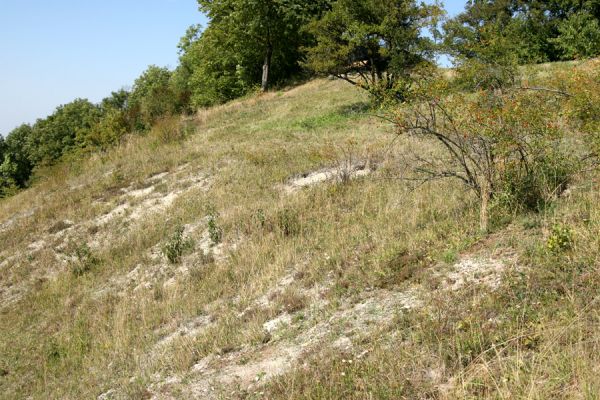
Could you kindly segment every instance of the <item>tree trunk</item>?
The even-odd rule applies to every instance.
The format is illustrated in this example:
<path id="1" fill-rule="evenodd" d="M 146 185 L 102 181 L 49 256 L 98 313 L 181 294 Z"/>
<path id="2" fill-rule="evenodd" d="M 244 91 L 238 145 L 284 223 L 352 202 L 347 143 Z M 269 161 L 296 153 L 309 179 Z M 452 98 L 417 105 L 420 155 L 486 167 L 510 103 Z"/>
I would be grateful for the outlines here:
<path id="1" fill-rule="evenodd" d="M 490 196 L 490 191 L 489 184 L 485 178 L 481 182 L 481 198 L 480 221 L 480 229 L 482 233 L 488 233 L 488 225 L 489 217 L 488 212 Z"/>
<path id="2" fill-rule="evenodd" d="M 265 58 L 263 66 L 263 71 L 262 78 L 261 91 L 265 93 L 268 89 L 269 85 L 269 77 L 271 65 L 271 63 L 273 51 L 272 45 L 269 44 L 266 51 Z"/>

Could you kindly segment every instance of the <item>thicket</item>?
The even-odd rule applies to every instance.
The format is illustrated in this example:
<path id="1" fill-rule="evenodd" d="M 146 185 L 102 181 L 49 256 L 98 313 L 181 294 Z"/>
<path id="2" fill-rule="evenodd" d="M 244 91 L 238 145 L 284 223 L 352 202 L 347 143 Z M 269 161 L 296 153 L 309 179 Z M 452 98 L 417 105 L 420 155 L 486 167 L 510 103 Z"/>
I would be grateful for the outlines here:
<path id="1" fill-rule="evenodd" d="M 599 32 L 598 23 L 600 16 L 600 3 L 595 0 L 554 0 L 540 1 L 518 0 L 469 0 L 464 12 L 444 24 L 446 49 L 455 56 L 469 58 L 494 57 L 494 52 L 498 50 L 498 42 L 503 42 L 504 51 L 510 51 L 519 63 L 536 63 L 590 57 L 599 54 L 597 40 Z"/>
<path id="2" fill-rule="evenodd" d="M 114 92 L 97 105 L 82 98 L 58 107 L 53 114 L 30 125 L 21 125 L 0 141 L 0 197 L 12 194 L 28 185 L 37 169 L 83 153 L 102 150 L 119 143 L 126 134 L 149 132 L 155 124 L 164 125 L 176 115 L 192 112 L 199 107 L 211 106 L 299 78 L 315 75 L 332 75 L 368 90 L 376 101 L 412 102 L 422 79 L 433 68 L 435 55 L 444 52 L 454 57 L 458 73 L 453 90 L 490 91 L 517 86 L 517 65 L 526 63 L 592 57 L 600 54 L 600 3 L 594 0 L 557 0 L 532 2 L 520 0 L 469 0 L 462 14 L 443 23 L 443 10 L 439 4 L 427 5 L 409 0 L 198 0 L 199 7 L 209 18 L 208 27 L 191 26 L 179 43 L 180 63 L 174 71 L 152 65 L 135 81 L 131 89 Z M 581 127 L 589 131 L 598 130 L 598 110 L 582 92 L 570 97 L 572 115 L 580 114 Z M 500 96 L 500 100 L 504 105 L 507 98 Z"/>
<path id="3" fill-rule="evenodd" d="M 411 103 L 395 109 L 393 120 L 400 134 L 431 143 L 431 151 L 413 155 L 410 164 L 414 170 L 413 179 L 423 181 L 445 178 L 457 179 L 477 195 L 481 202 L 481 230 L 487 231 L 492 209 L 511 212 L 541 212 L 567 188 L 576 174 L 586 167 L 593 165 L 598 158 L 598 106 L 600 83 L 598 62 L 593 62 L 586 68 L 574 67 L 566 74 L 544 81 L 545 87 L 530 87 L 518 85 L 507 85 L 470 92 L 454 90 L 448 80 L 434 73 L 416 82 L 411 95 Z"/>

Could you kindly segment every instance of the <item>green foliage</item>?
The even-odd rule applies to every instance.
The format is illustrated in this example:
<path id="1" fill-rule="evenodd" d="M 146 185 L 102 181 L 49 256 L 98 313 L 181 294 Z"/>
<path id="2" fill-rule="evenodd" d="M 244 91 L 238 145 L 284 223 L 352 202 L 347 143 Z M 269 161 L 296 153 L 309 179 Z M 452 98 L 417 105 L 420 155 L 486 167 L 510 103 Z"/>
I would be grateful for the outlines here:
<path id="1" fill-rule="evenodd" d="M 598 20 L 588 12 L 580 12 L 572 14 L 568 19 L 562 20 L 558 26 L 559 36 L 551 40 L 562 52 L 563 58 L 574 59 L 593 57 L 600 54 L 600 24 Z"/>
<path id="2" fill-rule="evenodd" d="M 392 91 L 397 97 L 402 98 L 406 89 L 406 83 L 415 67 L 432 59 L 433 44 L 431 40 L 423 36 L 421 30 L 428 26 L 434 25 L 441 14 L 441 10 L 437 5 L 431 6 L 417 5 L 415 1 L 393 0 L 338 0 L 322 18 L 314 21 L 308 25 L 308 31 L 315 37 L 316 45 L 308 48 L 306 66 L 316 73 L 334 75 L 367 90 L 378 99 L 383 98 L 383 93 Z"/>
<path id="3" fill-rule="evenodd" d="M 33 164 L 27 151 L 29 142 L 33 132 L 31 126 L 27 125 L 22 125 L 9 133 L 4 142 L 3 147 L 3 156 L 0 160 L 0 188 L 8 189 L 9 188 L 25 187 L 33 169 Z"/>
<path id="4" fill-rule="evenodd" d="M 134 120 L 134 128 L 141 130 L 145 130 L 150 129 L 153 123 L 161 117 L 175 114 L 178 110 L 177 97 L 171 82 L 172 73 L 168 69 L 159 67 L 152 65 L 135 81 L 129 100 L 129 108 Z"/>
<path id="5" fill-rule="evenodd" d="M 299 217 L 297 211 L 289 208 L 285 208 L 277 213 L 277 226 L 281 232 L 285 236 L 293 236 L 298 235 L 301 231 L 301 225 Z"/>
<path id="6" fill-rule="evenodd" d="M 79 277 L 91 271 L 100 264 L 100 259 L 95 256 L 87 244 L 80 244 L 74 251 L 72 255 L 71 266 L 71 271 L 75 276 Z"/>
<path id="7" fill-rule="evenodd" d="M 209 213 L 208 220 L 208 229 L 209 237 L 214 245 L 221 243 L 223 238 L 223 229 L 219 226 L 218 221 L 219 216 L 218 212 L 214 211 Z"/>
<path id="8" fill-rule="evenodd" d="M 198 41 L 193 44 L 181 57 L 181 65 L 187 70 L 181 70 L 189 75 L 190 102 L 197 107 L 203 107 L 221 103 L 240 97 L 246 93 L 250 88 L 252 80 L 256 80 L 256 77 L 248 77 L 238 57 L 230 46 L 222 46 L 227 39 L 227 33 L 215 28 L 209 27 Z"/>
<path id="9" fill-rule="evenodd" d="M 550 252 L 557 254 L 572 249 L 574 242 L 573 233 L 572 229 L 568 226 L 559 224 L 555 224 L 552 228 L 550 235 L 547 241 L 547 247 Z"/>
<path id="10" fill-rule="evenodd" d="M 309 44 L 312 38 L 301 27 L 327 7 L 329 0 L 223 0 L 217 1 L 199 0 L 200 9 L 211 19 L 209 25 L 201 34 L 198 26 L 191 27 L 181 41 L 179 47 L 181 51 L 181 74 L 189 77 L 187 88 L 192 106 L 207 106 L 227 101 L 242 96 L 261 84 L 264 78 L 263 90 L 272 84 L 284 81 L 301 72 L 298 62 L 302 57 L 301 48 Z"/>
<path id="11" fill-rule="evenodd" d="M 81 147 L 92 151 L 98 149 L 106 150 L 108 148 L 118 143 L 121 138 L 127 133 L 127 128 L 128 124 L 126 116 L 124 112 L 113 109 L 108 109 L 104 114 L 102 118 L 97 124 L 93 126 L 81 142 Z"/>
<path id="12" fill-rule="evenodd" d="M 92 129 L 101 120 L 101 111 L 99 107 L 84 99 L 78 99 L 70 103 L 58 107 L 54 113 L 47 118 L 36 122 L 27 144 L 28 157 L 35 165 L 46 164 L 51 164 L 60 159 L 63 155 L 80 147 L 84 144 Z"/>
<path id="13" fill-rule="evenodd" d="M 130 94 L 130 93 L 124 89 L 111 93 L 111 95 L 107 97 L 102 100 L 100 106 L 104 112 L 111 110 L 126 111 Z"/>
<path id="14" fill-rule="evenodd" d="M 514 85 L 518 73 L 517 66 L 519 61 L 518 50 L 514 41 L 510 36 L 498 35 L 500 23 L 494 22 L 477 28 L 477 40 L 473 39 L 466 43 L 460 42 L 460 50 L 456 52 L 454 61 L 457 74 L 455 83 L 459 88 L 468 90 L 495 89 Z M 447 36 L 445 40 L 450 40 L 451 36 Z M 446 25 L 446 29 L 451 29 Z"/>
<path id="15" fill-rule="evenodd" d="M 600 4 L 594 0 L 552 0 L 548 1 L 496 0 L 489 1 L 471 0 L 467 3 L 465 11 L 447 22 L 444 27 L 446 34 L 444 40 L 450 53 L 460 58 L 487 58 L 488 62 L 491 56 L 506 54 L 508 49 L 520 64 L 551 61 L 593 55 L 598 43 L 593 41 L 597 36 L 598 17 L 600 19 Z M 498 47 L 498 41 L 504 41 L 505 45 Z"/>
<path id="16" fill-rule="evenodd" d="M 185 252 L 193 247 L 193 242 L 191 239 L 184 237 L 184 228 L 180 226 L 176 228 L 176 229 L 173 235 L 166 244 L 162 247 L 162 252 L 169 262 L 173 264 L 179 263 L 181 259 Z"/>

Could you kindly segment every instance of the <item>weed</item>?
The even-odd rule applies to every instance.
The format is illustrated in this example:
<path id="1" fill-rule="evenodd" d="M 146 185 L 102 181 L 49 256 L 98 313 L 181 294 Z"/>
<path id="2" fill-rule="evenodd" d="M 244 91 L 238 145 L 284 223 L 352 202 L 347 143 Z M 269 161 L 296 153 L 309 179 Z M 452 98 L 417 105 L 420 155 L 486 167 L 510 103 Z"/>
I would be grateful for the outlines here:
<path id="1" fill-rule="evenodd" d="M 541 221 L 535 216 L 529 216 L 525 218 L 524 218 L 522 222 L 522 224 L 523 228 L 528 230 L 540 228 L 541 226 Z"/>
<path id="2" fill-rule="evenodd" d="M 213 244 L 216 245 L 222 242 L 223 234 L 223 229 L 219 226 L 218 221 L 219 216 L 218 212 L 214 211 L 209 214 L 208 219 L 208 228 L 209 236 Z"/>
<path id="3" fill-rule="evenodd" d="M 547 241 L 547 247 L 550 252 L 557 254 L 572 249 L 573 245 L 573 232 L 571 228 L 565 225 L 559 224 L 555 224 L 552 228 L 551 233 Z"/>
<path id="4" fill-rule="evenodd" d="M 158 302 L 162 301 L 164 298 L 164 289 L 162 284 L 158 284 L 154 286 L 153 291 L 153 299 Z"/>
<path id="5" fill-rule="evenodd" d="M 173 235 L 167 243 L 163 246 L 162 250 L 163 254 L 167 259 L 170 263 L 174 264 L 179 263 L 185 251 L 191 249 L 193 246 L 193 242 L 191 239 L 184 237 L 184 228 L 179 225 Z"/>
<path id="6" fill-rule="evenodd" d="M 266 224 L 266 218 L 265 211 L 262 209 L 258 209 L 253 215 L 254 220 L 260 228 L 264 228 Z"/>
<path id="7" fill-rule="evenodd" d="M 301 225 L 299 217 L 297 211 L 289 208 L 286 208 L 278 212 L 277 217 L 277 226 L 284 236 L 294 236 L 299 234 L 301 230 Z"/>
<path id="8" fill-rule="evenodd" d="M 402 249 L 392 253 L 384 262 L 386 270 L 380 281 L 380 286 L 386 286 L 401 283 L 414 277 L 424 266 L 427 260 L 426 254 L 421 251 L 412 252 L 406 249 Z"/>
<path id="9" fill-rule="evenodd" d="M 71 270 L 74 275 L 78 277 L 83 275 L 93 270 L 100 263 L 100 259 L 93 254 L 91 250 L 87 244 L 80 244 L 75 250 L 72 255 L 71 266 Z"/>
<path id="10" fill-rule="evenodd" d="M 278 303 L 280 310 L 287 312 L 291 314 L 304 309 L 308 301 L 305 295 L 296 289 L 289 288 L 284 291 L 276 296 L 276 302 Z"/>
<path id="11" fill-rule="evenodd" d="M 442 254 L 442 258 L 444 262 L 448 264 L 452 264 L 454 263 L 458 260 L 458 256 L 457 252 L 453 249 L 448 249 Z"/>

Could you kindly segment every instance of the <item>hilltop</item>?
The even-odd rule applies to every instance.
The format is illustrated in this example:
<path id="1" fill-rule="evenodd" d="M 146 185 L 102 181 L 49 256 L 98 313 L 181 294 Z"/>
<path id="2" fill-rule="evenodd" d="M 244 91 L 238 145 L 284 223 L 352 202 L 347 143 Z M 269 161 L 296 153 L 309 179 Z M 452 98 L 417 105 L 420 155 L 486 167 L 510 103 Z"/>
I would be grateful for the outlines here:
<path id="1" fill-rule="evenodd" d="M 157 124 L 146 136 L 131 136 L 114 148 L 45 169 L 31 188 L 0 201 L 0 398 L 154 398 L 286 398 L 549 398 L 594 397 L 599 390 L 598 279 L 599 198 L 596 171 L 585 171 L 542 213 L 525 212 L 497 219 L 488 235 L 479 231 L 479 200 L 454 180 L 408 181 L 408 156 L 434 151 L 429 142 L 396 135 L 393 124 L 376 116 L 365 93 L 338 79 L 317 79 L 295 87 L 252 96 Z M 569 248 L 559 254 L 547 250 L 558 225 L 568 228 Z M 524 73 L 541 78 L 578 65 L 551 64 L 525 69 Z"/>

